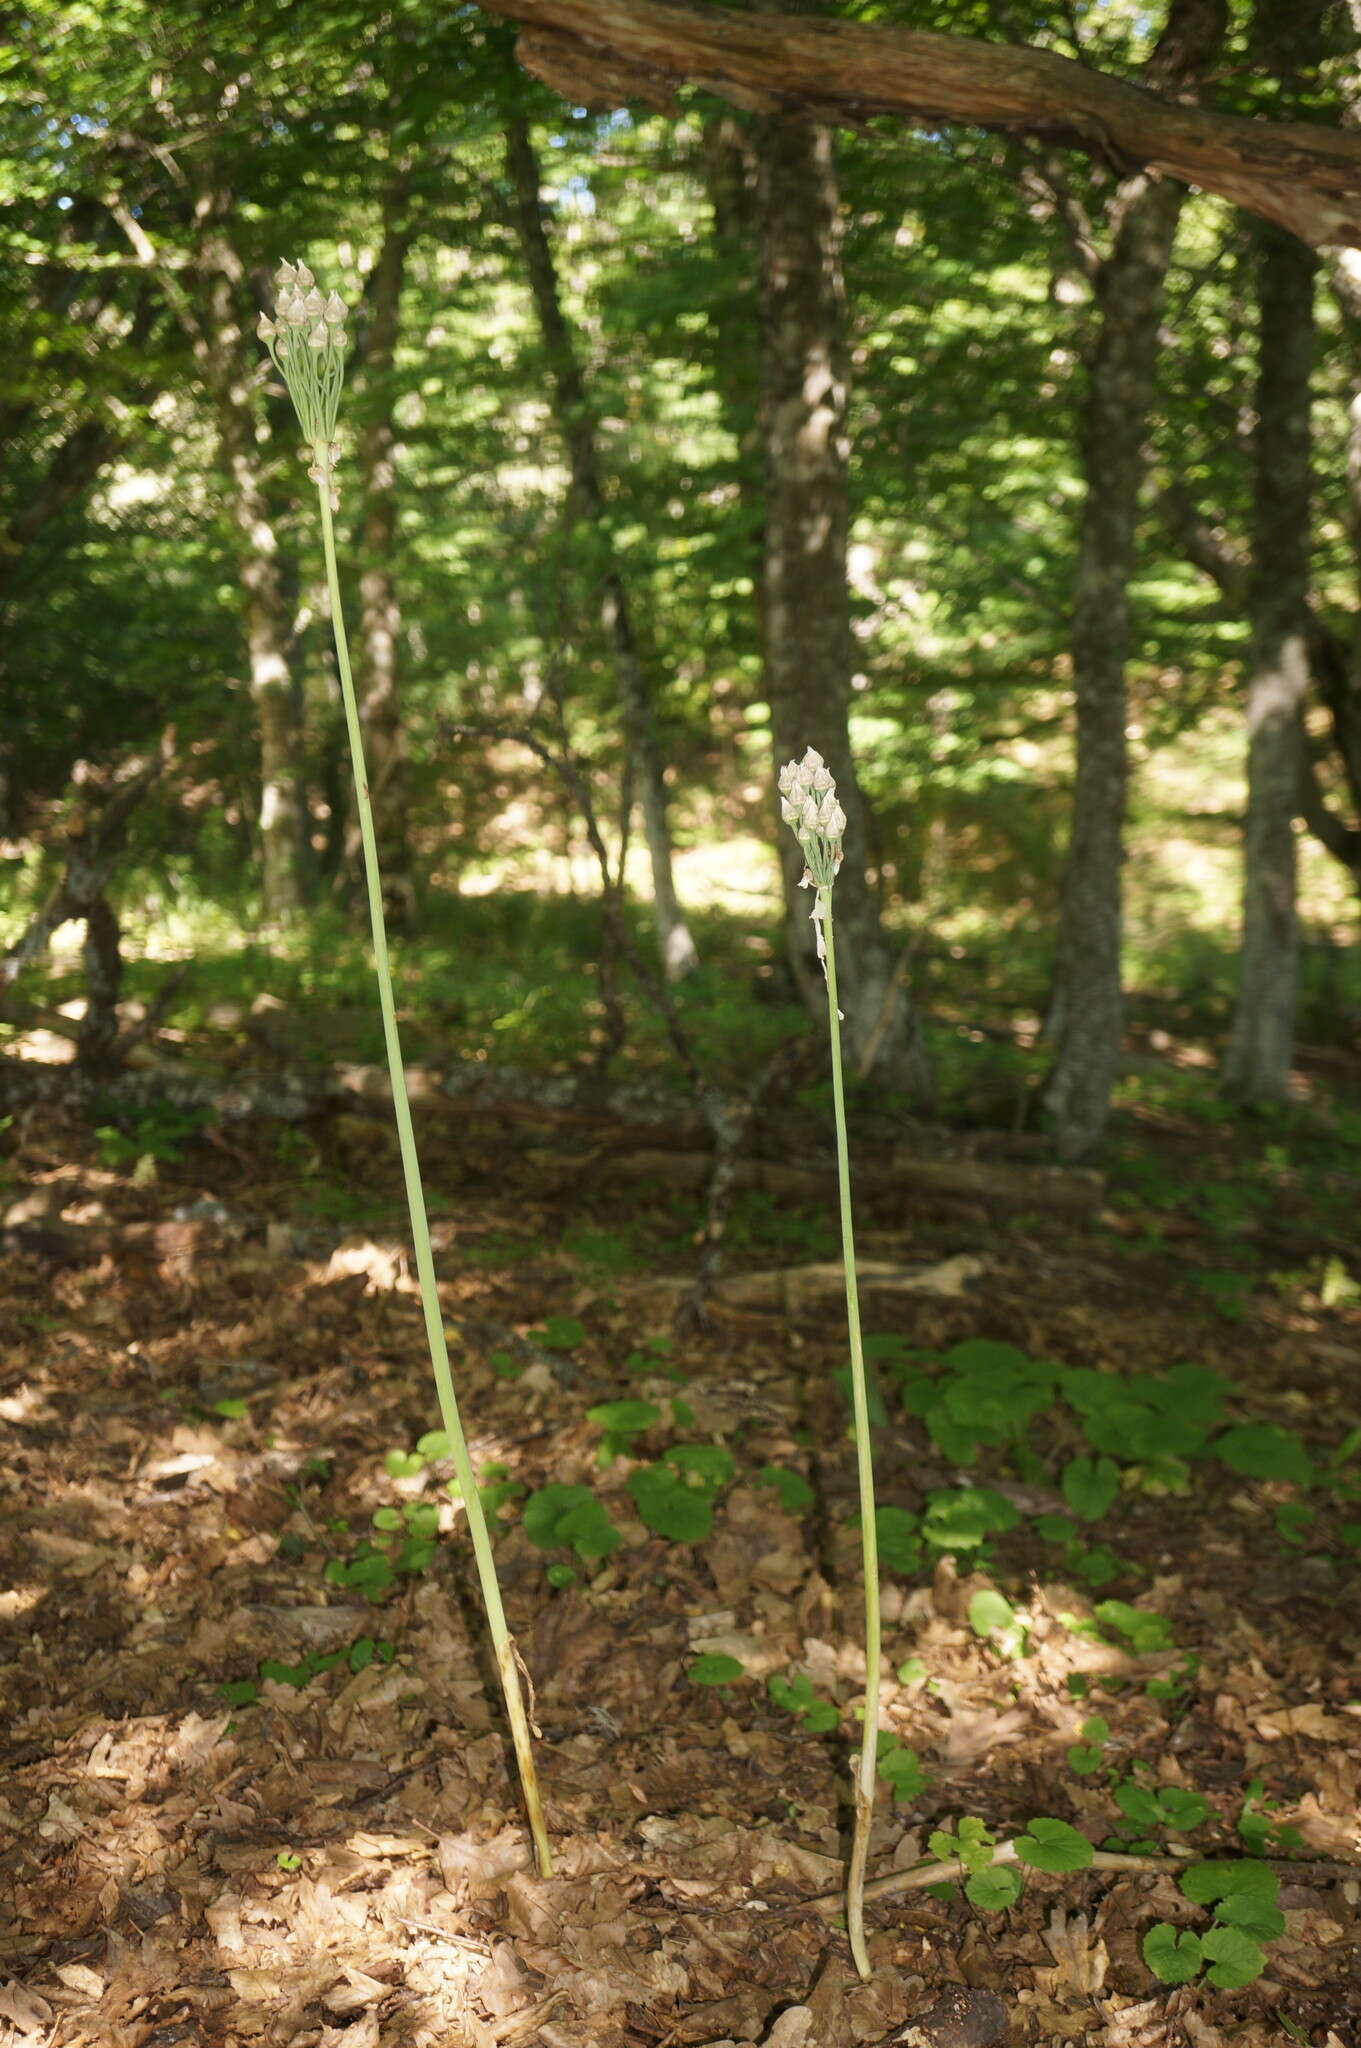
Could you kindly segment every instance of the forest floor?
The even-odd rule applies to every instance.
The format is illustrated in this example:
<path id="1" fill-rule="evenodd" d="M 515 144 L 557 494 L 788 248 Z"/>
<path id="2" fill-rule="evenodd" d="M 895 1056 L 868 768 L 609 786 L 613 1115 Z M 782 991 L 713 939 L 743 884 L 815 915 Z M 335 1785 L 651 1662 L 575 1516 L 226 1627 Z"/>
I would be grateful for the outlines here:
<path id="1" fill-rule="evenodd" d="M 1104 1182 L 1065 1183 L 1023 1162 L 971 1191 L 921 1184 L 910 1161 L 979 1150 L 956 1132 L 871 1129 L 856 1149 L 865 1307 L 886 1403 L 875 1446 L 886 1541 L 886 1771 L 872 1849 L 871 1984 L 858 1984 L 836 1916 L 863 1659 L 853 1452 L 839 1383 L 846 1337 L 827 1203 L 796 1193 L 797 1169 L 826 1164 L 829 1134 L 771 1137 L 794 1178 L 744 1192 L 705 1327 L 673 1334 L 699 1212 L 687 1134 L 450 1101 L 431 1085 L 417 1105 L 462 1403 L 488 1494 L 509 1615 L 533 1678 L 556 1875 L 533 1873 L 484 1647 L 464 1522 L 437 1442 L 419 1299 L 403 1253 L 396 1160 L 382 1113 L 329 1116 L 299 1129 L 239 1124 L 154 1149 L 35 1110 L 6 1134 L 8 1256 L 0 1279 L 5 1770 L 0 1800 L 0 2041 L 56 2048 L 573 2044 L 594 2048 L 1090 2042 L 1108 2048 L 1361 2043 L 1361 1651 L 1357 1442 L 1361 1296 L 1346 1265 L 1361 1179 L 1298 1144 L 1246 1145 L 1224 1127 L 1150 1109 Z M 1001 1908 L 910 1881 L 935 1832 L 968 1815 L 1004 1841 L 1048 1818 L 1136 1859 L 1132 1866 L 1028 1871 L 1020 1899 Z M 1236 1917 L 1182 1891 L 1178 1864 L 1238 1869 L 1253 1850 L 1276 1878 L 1218 1890 L 1257 1903 Z M 587 1487 L 620 1539 L 574 1549 L 546 1485 Z M 1160 1983 L 1142 1950 L 1159 1923 L 1205 1938 L 1193 1982 Z"/>

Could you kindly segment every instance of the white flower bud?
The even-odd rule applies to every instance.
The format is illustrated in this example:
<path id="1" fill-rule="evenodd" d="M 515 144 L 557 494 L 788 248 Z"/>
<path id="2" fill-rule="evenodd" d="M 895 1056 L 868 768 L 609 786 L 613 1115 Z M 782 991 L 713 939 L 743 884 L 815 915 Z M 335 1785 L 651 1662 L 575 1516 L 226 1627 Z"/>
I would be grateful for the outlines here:
<path id="1" fill-rule="evenodd" d="M 299 286 L 305 291 L 313 287 L 315 283 L 314 275 L 305 263 L 299 263 L 296 267 L 296 280 Z"/>
<path id="2" fill-rule="evenodd" d="M 844 811 L 835 797 L 834 792 L 829 792 L 822 808 L 825 813 L 822 828 L 825 836 L 831 840 L 840 840 L 845 833 L 847 822 Z"/>
<path id="3" fill-rule="evenodd" d="M 309 347 L 315 350 L 325 349 L 329 344 L 329 332 L 323 323 L 319 322 L 312 329 L 307 337 Z"/>
<path id="4" fill-rule="evenodd" d="M 257 324 L 257 335 L 262 342 L 268 342 L 274 339 L 277 332 L 276 324 L 262 313 Z"/>
<path id="5" fill-rule="evenodd" d="M 804 801 L 796 829 L 801 836 L 812 835 L 819 831 L 818 814 L 818 804 L 810 794 Z"/>
<path id="6" fill-rule="evenodd" d="M 810 779 L 810 785 L 813 792 L 821 795 L 833 789 L 833 779 L 828 770 L 823 766 L 815 770 Z"/>
<path id="7" fill-rule="evenodd" d="M 781 815 L 784 822 L 797 829 L 800 816 L 800 807 L 787 797 L 781 802 Z"/>
<path id="8" fill-rule="evenodd" d="M 821 769 L 825 766 L 823 759 L 819 752 L 810 746 L 806 750 L 801 766 L 805 775 L 810 777 L 816 770 Z"/>
<path id="9" fill-rule="evenodd" d="M 280 299 L 278 310 L 279 316 L 293 326 L 299 327 L 307 324 L 308 317 L 303 297 L 295 291 L 290 295 Z"/>
<path id="10" fill-rule="evenodd" d="M 290 261 L 282 260 L 278 266 L 275 275 L 275 282 L 281 293 L 287 287 L 291 287 L 297 280 L 297 269 Z"/>
<path id="11" fill-rule="evenodd" d="M 344 327 L 332 327 L 330 331 L 332 346 L 338 350 L 342 351 L 348 346 L 348 335 Z"/>
<path id="12" fill-rule="evenodd" d="M 347 308 L 336 291 L 332 290 L 325 302 L 323 316 L 328 325 L 335 327 L 343 326 L 347 315 Z"/>
<path id="13" fill-rule="evenodd" d="M 778 788 L 782 795 L 790 795 L 798 777 L 798 764 L 792 760 L 780 770 L 778 778 Z"/>
<path id="14" fill-rule="evenodd" d="M 308 318 L 313 321 L 318 320 L 324 315 L 325 303 L 319 291 L 314 288 L 308 291 L 303 301 L 304 310 Z"/>

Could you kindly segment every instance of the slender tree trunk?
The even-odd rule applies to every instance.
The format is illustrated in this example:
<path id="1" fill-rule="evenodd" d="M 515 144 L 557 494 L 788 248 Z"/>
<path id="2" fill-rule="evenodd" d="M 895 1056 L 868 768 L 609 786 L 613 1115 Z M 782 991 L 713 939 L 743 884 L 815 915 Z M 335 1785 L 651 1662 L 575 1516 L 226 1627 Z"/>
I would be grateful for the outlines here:
<path id="1" fill-rule="evenodd" d="M 592 415 L 584 378 L 562 306 L 555 262 L 540 197 L 542 178 L 527 119 L 518 112 L 507 117 L 506 162 L 515 222 L 550 371 L 559 429 L 566 444 L 576 505 L 591 527 L 603 634 L 611 656 L 627 745 L 634 768 L 652 874 L 654 915 L 667 979 L 678 979 L 693 970 L 699 959 L 675 891 L 663 761 L 631 606 L 612 543 Z"/>
<path id="2" fill-rule="evenodd" d="M 410 233 L 400 222 L 406 198 L 403 179 L 392 180 L 383 193 L 381 243 L 367 302 L 369 321 L 364 366 L 358 455 L 363 503 L 357 684 L 375 826 L 389 918 L 408 917 L 415 901 L 408 832 L 408 781 L 398 676 L 401 612 L 394 566 L 398 515 L 392 385 Z M 352 834 L 355 852 L 358 847 L 357 825 Z"/>
<path id="3" fill-rule="evenodd" d="M 1226 1091 L 1245 1102 L 1286 1098 L 1294 1047 L 1299 948 L 1295 822 L 1300 810 L 1304 765 L 1303 709 L 1310 676 L 1311 387 L 1315 348 L 1314 293 L 1318 261 L 1312 251 L 1279 229 L 1262 222 L 1256 232 L 1259 319 L 1256 398 L 1254 535 L 1251 586 L 1252 662 L 1247 686 L 1248 776 L 1239 990 L 1223 1077 Z M 1257 23 L 1262 53 L 1288 90 L 1317 49 L 1318 8 L 1307 0 L 1260 0 Z"/>
<path id="4" fill-rule="evenodd" d="M 750 258 L 758 227 L 755 165 L 750 130 L 733 111 L 722 111 L 705 122 L 702 145 L 702 173 L 711 211 L 713 251 L 719 274 L 709 312 L 712 336 L 712 377 L 725 421 L 736 447 L 736 476 L 741 508 L 742 572 L 751 579 L 758 615 L 762 609 L 763 508 L 760 417 L 761 357 L 758 282 Z"/>
<path id="5" fill-rule="evenodd" d="M 245 334 L 244 267 L 219 228 L 205 233 L 200 259 L 206 275 L 206 322 L 193 331 L 194 350 L 215 408 L 221 457 L 228 481 L 227 506 L 236 532 L 249 666 L 249 688 L 256 715 L 260 757 L 261 801 L 258 825 L 262 862 L 262 907 L 269 921 L 289 922 L 302 906 L 304 854 L 301 743 L 288 662 L 288 625 L 277 566 L 277 543 L 260 475 L 255 404 L 252 399 L 253 341 Z M 217 194 L 208 205 L 217 218 L 230 202 Z"/>
<path id="6" fill-rule="evenodd" d="M 1082 435 L 1086 493 L 1082 514 L 1072 628 L 1072 652 L 1077 721 L 1073 817 L 1060 916 L 1054 996 L 1048 1026 L 1056 1051 L 1046 1093 L 1060 1158 L 1074 1161 L 1094 1152 L 1104 1135 L 1122 1042 L 1122 865 L 1127 783 L 1127 699 L 1125 670 L 1130 634 L 1128 587 L 1135 563 L 1139 497 L 1146 466 L 1145 444 L 1154 390 L 1164 282 L 1183 197 L 1179 187 L 1138 176 L 1123 187 L 1124 216 L 1098 282 L 1102 322 L 1090 368 Z"/>
<path id="7" fill-rule="evenodd" d="M 870 822 L 851 756 L 848 728 L 853 652 L 847 579 L 848 465 L 845 303 L 841 268 L 838 196 L 830 130 L 779 116 L 762 116 L 756 124 L 763 337 L 762 433 L 764 446 L 765 510 L 763 578 L 766 676 L 776 757 L 799 758 L 810 744 L 826 758 L 848 820 L 836 907 L 840 980 L 850 1058 L 856 1069 L 924 1101 L 931 1093 L 930 1072 L 918 1021 L 882 925 L 865 866 Z M 813 1014 L 822 1015 L 827 999 L 810 919 L 811 893 L 800 888 L 802 862 L 791 833 L 778 826 L 792 964 L 801 995 Z"/>
<path id="8" fill-rule="evenodd" d="M 1110 210 L 1114 242 L 1096 277 L 1100 324 L 1090 366 L 1081 434 L 1085 486 L 1074 597 L 1072 651 L 1077 723 L 1073 820 L 1060 915 L 1054 991 L 1048 1027 L 1056 1051 L 1045 1093 L 1060 1158 L 1077 1161 L 1095 1152 L 1104 1137 L 1123 1036 L 1122 941 L 1122 863 L 1128 773 L 1126 665 L 1130 638 L 1129 584 L 1135 565 L 1140 496 L 1147 468 L 1146 444 L 1154 395 L 1165 282 L 1184 196 L 1182 187 L 1141 173 L 1121 183 Z M 1195 82 L 1220 47 L 1226 27 L 1225 0 L 1173 0 L 1163 33 L 1145 71 L 1148 85 L 1192 97 Z"/>

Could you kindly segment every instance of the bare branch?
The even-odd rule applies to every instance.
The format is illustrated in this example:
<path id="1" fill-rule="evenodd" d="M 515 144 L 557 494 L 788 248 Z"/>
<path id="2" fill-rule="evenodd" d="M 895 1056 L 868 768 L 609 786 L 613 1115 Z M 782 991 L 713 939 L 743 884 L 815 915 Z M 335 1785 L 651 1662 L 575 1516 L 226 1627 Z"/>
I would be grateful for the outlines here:
<path id="1" fill-rule="evenodd" d="M 660 0 L 481 0 L 487 11 L 522 23 L 518 54 L 527 68 L 574 101 L 611 106 L 632 99 L 663 110 L 674 110 L 680 85 L 699 85 L 740 106 L 762 111 L 800 113 L 847 126 L 884 114 L 928 124 L 952 122 L 1037 137 L 1091 154 L 1124 175 L 1142 169 L 1202 188 L 1275 222 L 1314 246 L 1361 246 L 1361 136 L 1324 126 L 1267 122 L 1188 106 L 1045 50 L 825 18 L 741 14 Z"/>

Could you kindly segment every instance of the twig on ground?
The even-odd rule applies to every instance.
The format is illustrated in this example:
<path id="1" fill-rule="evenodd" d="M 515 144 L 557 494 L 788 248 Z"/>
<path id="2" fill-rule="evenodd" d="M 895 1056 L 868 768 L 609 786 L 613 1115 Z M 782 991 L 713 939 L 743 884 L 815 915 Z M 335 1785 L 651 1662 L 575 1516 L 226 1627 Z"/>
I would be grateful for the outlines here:
<path id="1" fill-rule="evenodd" d="M 864 1898 L 875 1899 L 968 1877 L 973 1871 L 961 1858 L 943 1862 L 929 1860 L 866 1882 Z M 1071 1875 L 1083 1875 L 1087 1870 L 1125 1872 L 1162 1872 L 1186 1870 L 1197 1858 L 1171 1855 L 1140 1855 L 1094 1850 L 1090 1863 Z M 1361 1863 L 1312 1861 L 1266 1856 L 1255 1860 L 1298 1876 L 1320 1880 L 1361 1879 Z M 818 1896 L 783 1911 L 815 1912 L 824 1919 L 834 1919 L 846 1909 L 844 1895 L 839 1892 Z M 992 1854 L 992 1865 L 1018 1862 L 1018 1842 L 1013 1839 L 998 1844 Z"/>

